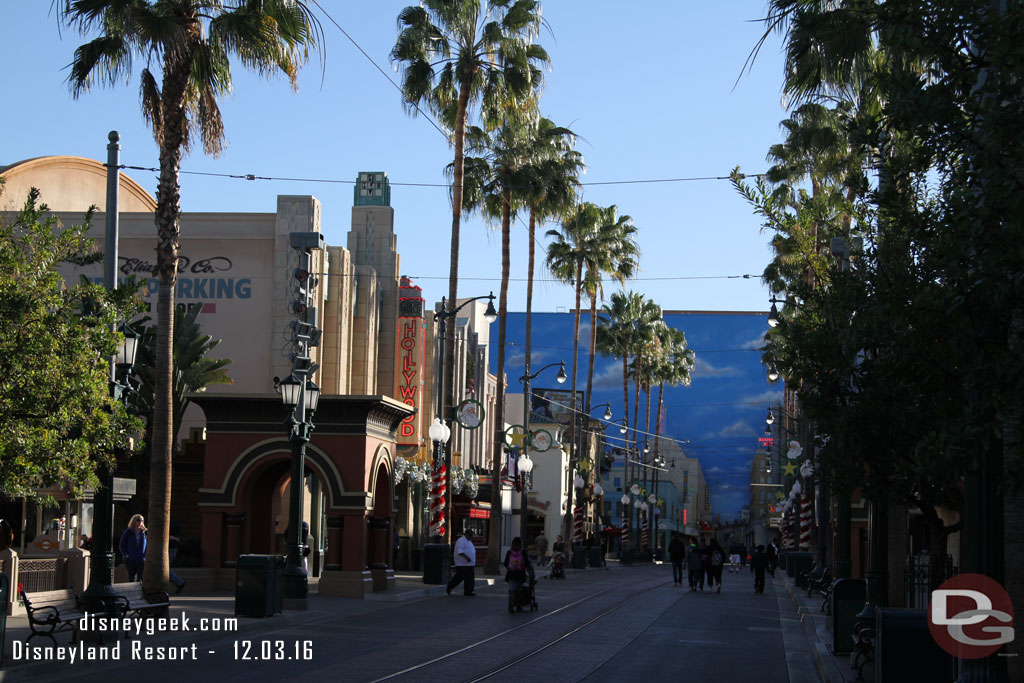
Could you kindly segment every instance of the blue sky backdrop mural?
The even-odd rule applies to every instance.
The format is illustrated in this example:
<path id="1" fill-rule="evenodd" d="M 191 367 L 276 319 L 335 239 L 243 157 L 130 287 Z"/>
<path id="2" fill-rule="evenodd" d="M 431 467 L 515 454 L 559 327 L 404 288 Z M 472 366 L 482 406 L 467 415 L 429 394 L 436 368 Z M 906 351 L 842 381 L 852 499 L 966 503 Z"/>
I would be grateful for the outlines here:
<path id="1" fill-rule="evenodd" d="M 665 323 L 684 332 L 696 359 L 690 387 L 665 387 L 662 434 L 678 440 L 687 456 L 699 458 L 711 493 L 713 513 L 728 521 L 738 516 L 740 509 L 749 502 L 749 470 L 758 437 L 763 435 L 768 405 L 782 401 L 783 383 L 769 383 L 759 353 L 766 327 L 766 312 L 664 312 Z M 534 313 L 532 331 L 532 370 L 563 359 L 571 376 L 573 313 Z M 610 401 L 615 420 L 623 417 L 622 360 L 598 354 L 595 362 L 593 406 Z M 506 371 L 510 381 L 509 393 L 520 393 L 519 379 L 525 368 L 525 313 L 508 313 Z M 585 390 L 590 316 L 585 312 L 581 318 L 577 389 Z M 534 388 L 570 389 L 571 380 L 560 386 L 555 381 L 555 368 L 534 380 Z M 651 393 L 651 433 L 655 432 L 657 388 Z M 641 392 L 639 430 L 644 430 L 644 396 Z M 491 328 L 491 339 L 498 339 L 497 321 Z M 491 372 L 496 372 L 496 354 L 491 353 Z M 609 436 L 619 438 L 618 429 L 610 429 Z M 630 402 L 634 398 L 630 384 Z M 602 411 L 592 411 L 597 418 Z"/>

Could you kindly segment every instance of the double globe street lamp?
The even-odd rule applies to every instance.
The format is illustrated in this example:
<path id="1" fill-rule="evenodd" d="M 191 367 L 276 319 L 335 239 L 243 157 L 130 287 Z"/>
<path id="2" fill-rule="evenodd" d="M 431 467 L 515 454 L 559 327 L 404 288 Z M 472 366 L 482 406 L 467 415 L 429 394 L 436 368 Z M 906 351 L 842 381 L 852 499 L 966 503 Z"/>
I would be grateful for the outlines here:
<path id="1" fill-rule="evenodd" d="M 532 435 L 530 429 L 531 403 L 531 381 L 548 369 L 558 366 L 559 370 L 556 380 L 559 384 L 564 384 L 568 378 L 566 373 L 564 360 L 546 365 L 534 373 L 530 372 L 530 358 L 525 359 L 524 374 L 518 379 L 523 386 L 523 409 L 524 415 L 523 422 L 525 438 L 517 466 L 517 470 L 523 475 L 530 475 L 534 465 L 528 454 L 528 450 L 532 443 Z M 528 492 L 527 477 L 524 476 L 522 482 L 522 498 L 521 503 L 520 534 L 525 544 L 528 518 Z"/>

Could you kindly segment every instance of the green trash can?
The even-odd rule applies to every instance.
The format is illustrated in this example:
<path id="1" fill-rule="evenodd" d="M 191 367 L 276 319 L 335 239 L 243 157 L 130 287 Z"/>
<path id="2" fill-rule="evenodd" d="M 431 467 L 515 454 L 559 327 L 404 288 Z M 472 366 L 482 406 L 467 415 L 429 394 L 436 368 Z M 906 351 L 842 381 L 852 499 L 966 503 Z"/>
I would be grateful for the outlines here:
<path id="1" fill-rule="evenodd" d="M 235 615 L 240 616 L 264 618 L 283 612 L 283 576 L 285 564 L 285 557 L 280 555 L 240 555 L 236 565 L 236 582 Z"/>
<path id="2" fill-rule="evenodd" d="M 10 592 L 9 577 L 5 574 L 0 572 L 0 666 L 3 666 L 5 651 L 5 637 L 7 610 L 6 608 Z"/>
<path id="3" fill-rule="evenodd" d="M 955 675 L 955 663 L 952 657 L 942 650 L 930 634 L 926 609 L 877 608 L 876 614 L 875 656 L 874 667 L 876 683 L 885 683 L 889 681 L 944 681 L 953 680 Z"/>
<path id="4" fill-rule="evenodd" d="M 571 567 L 575 569 L 585 569 L 587 565 L 587 547 L 582 545 L 575 545 L 573 548 L 571 562 Z"/>
<path id="5" fill-rule="evenodd" d="M 852 638 L 855 631 L 856 615 L 864 608 L 865 600 L 865 581 L 861 579 L 839 579 L 834 582 L 832 592 L 830 596 L 832 618 L 833 654 L 847 654 L 853 651 L 853 642 Z"/>
<path id="6" fill-rule="evenodd" d="M 448 545 L 443 543 L 428 543 L 423 546 L 422 558 L 423 564 L 423 583 L 437 585 L 447 584 L 449 580 L 451 552 Z"/>

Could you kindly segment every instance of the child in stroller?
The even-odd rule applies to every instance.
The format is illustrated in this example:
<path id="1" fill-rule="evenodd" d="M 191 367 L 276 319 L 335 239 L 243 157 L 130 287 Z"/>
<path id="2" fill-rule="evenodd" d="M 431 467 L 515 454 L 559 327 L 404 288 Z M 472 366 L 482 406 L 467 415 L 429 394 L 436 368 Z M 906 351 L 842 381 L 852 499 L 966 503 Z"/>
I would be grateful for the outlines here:
<path id="1" fill-rule="evenodd" d="M 565 579 L 565 558 L 563 552 L 555 552 L 552 557 L 552 568 L 548 578 L 557 579 Z"/>
<path id="2" fill-rule="evenodd" d="M 534 591 L 536 581 L 533 567 L 528 555 L 522 545 L 520 537 L 514 537 L 510 549 L 506 554 L 504 562 L 506 573 L 505 580 L 509 586 L 509 593 L 508 608 L 509 612 L 522 611 L 524 606 L 529 606 L 532 611 L 537 609 Z"/>

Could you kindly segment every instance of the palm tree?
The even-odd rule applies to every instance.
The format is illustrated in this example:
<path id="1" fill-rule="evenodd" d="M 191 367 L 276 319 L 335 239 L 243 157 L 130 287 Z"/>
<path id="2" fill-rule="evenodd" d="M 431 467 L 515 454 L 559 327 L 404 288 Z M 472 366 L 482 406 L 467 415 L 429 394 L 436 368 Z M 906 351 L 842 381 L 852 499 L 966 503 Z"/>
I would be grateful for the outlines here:
<path id="1" fill-rule="evenodd" d="M 654 379 L 658 384 L 658 391 L 657 410 L 655 424 L 655 455 L 660 455 L 660 431 L 662 418 L 663 394 L 665 385 L 674 386 L 689 386 L 695 358 L 694 352 L 688 348 L 685 334 L 681 331 L 666 325 L 658 329 L 659 341 L 662 352 L 657 358 L 653 374 Z"/>
<path id="2" fill-rule="evenodd" d="M 593 243 L 598 250 L 587 266 L 595 269 L 594 277 L 586 277 L 586 283 L 597 287 L 588 288 L 587 293 L 590 303 L 590 330 L 587 385 L 585 394 L 586 412 L 590 411 L 596 347 L 597 323 L 597 304 L 599 299 L 603 299 L 602 276 L 607 274 L 617 281 L 620 286 L 636 271 L 640 251 L 632 236 L 637 232 L 630 216 L 619 216 L 617 206 L 612 205 L 602 210 L 598 233 Z"/>
<path id="3" fill-rule="evenodd" d="M 482 152 L 484 157 L 466 157 L 465 209 L 480 207 L 488 218 L 500 220 L 502 235 L 502 276 L 499 300 L 499 319 L 497 377 L 505 377 L 507 295 L 510 270 L 510 239 L 511 223 L 519 209 L 528 207 L 531 214 L 531 227 L 535 225 L 537 211 L 550 211 L 566 204 L 574 194 L 574 183 L 582 161 L 572 148 L 576 136 L 572 132 L 536 115 L 532 110 L 512 112 L 498 129 L 488 136 L 480 129 L 472 128 L 467 135 L 467 146 L 471 152 Z M 500 492 L 495 488 L 492 493 L 491 529 L 484 572 L 498 574 L 500 559 Z M 499 427 L 495 435 L 492 462 L 492 470 L 495 481 L 499 480 L 504 449 L 503 430 Z M 504 383 L 500 382 L 495 423 L 504 426 Z M 528 296 L 532 294 L 533 244 L 531 230 Z M 529 327 L 530 303 L 528 299 L 527 316 Z M 530 353 L 528 329 L 526 353 Z"/>
<path id="4" fill-rule="evenodd" d="M 522 108 L 524 101 L 533 99 L 543 80 L 541 69 L 549 60 L 543 48 L 533 42 L 542 24 L 539 1 L 531 0 L 424 0 L 421 5 L 405 7 L 398 16 L 400 32 L 391 54 L 392 62 L 402 65 L 402 98 L 408 112 L 415 115 L 419 104 L 425 103 L 449 133 L 454 150 L 452 169 L 452 221 L 448 301 L 453 305 L 457 301 L 460 227 L 463 207 L 466 129 L 472 105 L 479 103 L 482 122 L 487 129 L 496 129 L 508 111 Z M 455 325 L 448 325 L 444 366 L 444 385 L 449 395 L 440 398 L 443 407 L 454 403 Z"/>
<path id="5" fill-rule="evenodd" d="M 156 368 L 149 518 L 149 551 L 143 579 L 148 591 L 162 590 L 168 583 L 167 543 L 171 493 L 173 377 L 172 356 L 174 298 L 180 231 L 180 162 L 195 136 L 200 138 L 207 153 L 216 156 L 222 149 L 225 131 L 216 100 L 231 90 L 230 56 L 236 56 L 243 65 L 266 75 L 280 69 L 295 87 L 298 69 L 320 36 L 319 26 L 304 3 L 294 0 L 273 0 L 227 4 L 218 0 L 66 0 L 61 11 L 63 21 L 86 34 L 98 29 L 101 35 L 76 49 L 69 78 L 72 93 L 76 98 L 97 82 L 112 85 L 130 77 L 134 58 L 143 59 L 147 65 L 141 72 L 142 113 L 151 126 L 160 151 L 156 214 L 158 289 Z"/>

